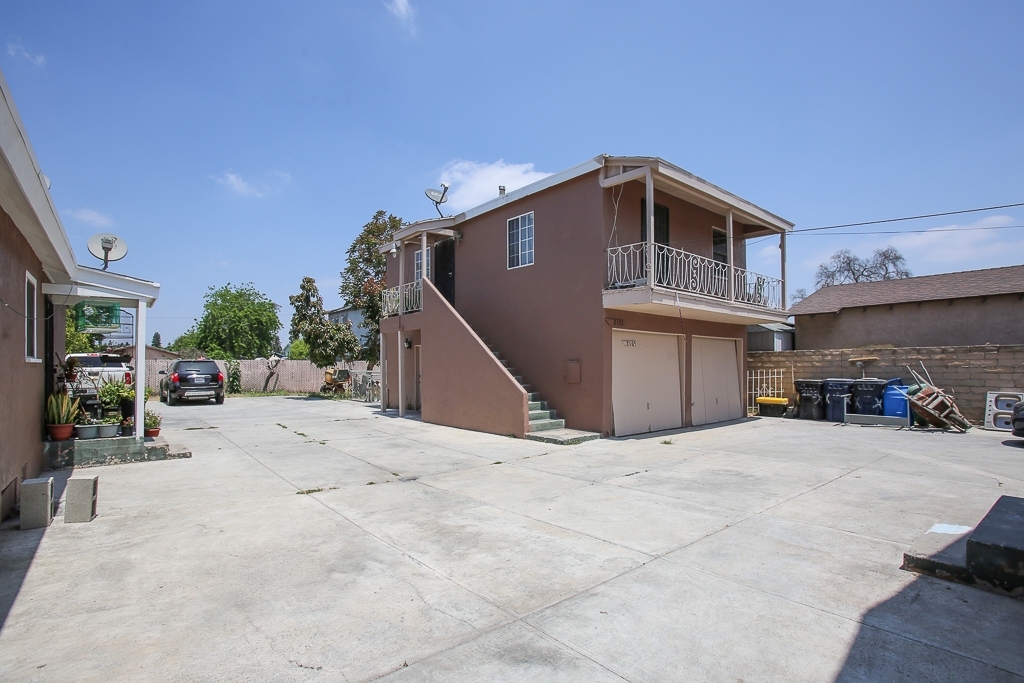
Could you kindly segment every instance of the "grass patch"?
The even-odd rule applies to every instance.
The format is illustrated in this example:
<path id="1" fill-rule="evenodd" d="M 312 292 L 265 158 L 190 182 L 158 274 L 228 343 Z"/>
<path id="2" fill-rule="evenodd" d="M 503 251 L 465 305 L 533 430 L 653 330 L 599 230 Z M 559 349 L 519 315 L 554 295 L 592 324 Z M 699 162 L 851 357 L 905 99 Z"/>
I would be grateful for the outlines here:
<path id="1" fill-rule="evenodd" d="M 287 426 L 281 423 L 276 423 L 277 425 L 278 426 L 284 429 L 287 429 Z"/>
<path id="2" fill-rule="evenodd" d="M 262 397 L 285 396 L 306 396 L 315 395 L 308 392 L 300 392 L 279 390 L 278 390 L 264 392 L 260 391 L 255 391 L 225 394 L 229 397 Z"/>
<path id="3" fill-rule="evenodd" d="M 496 461 L 493 463 L 491 464 L 498 465 L 503 464 L 503 462 L 501 461 Z"/>
<path id="4" fill-rule="evenodd" d="M 672 445 L 674 441 L 670 438 L 660 441 L 661 445 Z"/>
<path id="5" fill-rule="evenodd" d="M 334 490 L 339 487 L 334 486 L 332 487 L 326 487 L 328 488 L 320 487 L 315 488 L 297 491 L 296 494 L 301 495 L 307 495 L 320 492 L 327 490 Z"/>
<path id="6" fill-rule="evenodd" d="M 217 427 L 215 426 L 209 426 L 205 427 L 194 427 L 184 428 L 183 432 L 184 431 L 200 430 L 213 429 L 217 429 Z"/>
<path id="7" fill-rule="evenodd" d="M 308 435 L 304 433 L 296 431 L 294 433 L 302 437 L 307 438 L 308 438 Z"/>

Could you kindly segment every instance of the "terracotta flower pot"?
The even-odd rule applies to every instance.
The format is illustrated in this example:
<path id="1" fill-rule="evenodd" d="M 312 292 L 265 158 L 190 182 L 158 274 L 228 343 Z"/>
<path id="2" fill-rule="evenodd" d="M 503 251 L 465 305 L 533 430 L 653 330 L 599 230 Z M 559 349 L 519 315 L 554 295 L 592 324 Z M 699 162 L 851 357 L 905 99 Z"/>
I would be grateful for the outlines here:
<path id="1" fill-rule="evenodd" d="M 144 437 L 155 437 L 159 436 L 160 430 L 159 428 L 155 429 L 144 429 Z"/>
<path id="2" fill-rule="evenodd" d="M 74 431 L 75 424 L 61 424 L 57 425 L 47 425 L 47 430 L 51 441 L 64 441 L 70 439 Z"/>

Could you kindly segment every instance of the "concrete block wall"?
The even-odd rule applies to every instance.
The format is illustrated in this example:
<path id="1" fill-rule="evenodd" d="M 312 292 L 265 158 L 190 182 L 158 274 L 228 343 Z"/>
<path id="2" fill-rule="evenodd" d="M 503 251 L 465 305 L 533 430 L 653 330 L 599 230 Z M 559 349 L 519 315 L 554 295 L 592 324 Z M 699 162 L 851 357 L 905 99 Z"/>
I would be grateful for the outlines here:
<path id="1" fill-rule="evenodd" d="M 912 378 L 905 366 L 909 366 L 920 374 L 920 362 L 924 363 L 936 385 L 951 393 L 962 413 L 973 422 L 983 422 L 987 392 L 1009 389 L 1024 390 L 1024 345 L 986 345 L 980 346 L 924 347 L 890 348 L 872 347 L 849 349 L 748 352 L 748 372 L 763 369 L 783 369 L 786 389 L 791 400 L 796 397 L 793 379 L 824 379 L 830 377 L 860 378 L 862 372 L 849 359 L 873 355 L 879 359 L 865 366 L 865 376 L 883 378 L 902 377 L 908 384 Z"/>

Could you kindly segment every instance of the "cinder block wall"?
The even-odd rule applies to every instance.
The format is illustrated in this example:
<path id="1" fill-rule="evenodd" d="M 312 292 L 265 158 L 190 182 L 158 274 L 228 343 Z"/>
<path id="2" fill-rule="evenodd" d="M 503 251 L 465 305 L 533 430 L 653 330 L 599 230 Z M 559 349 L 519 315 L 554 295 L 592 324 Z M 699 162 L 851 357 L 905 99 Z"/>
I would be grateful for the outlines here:
<path id="1" fill-rule="evenodd" d="M 874 355 L 878 360 L 866 365 L 865 376 L 883 378 L 902 377 L 907 384 L 912 380 L 907 365 L 922 375 L 919 363 L 923 361 L 936 385 L 951 393 L 962 413 L 973 422 L 983 422 L 987 392 L 1008 389 L 1024 391 L 1024 345 L 986 345 L 980 346 L 884 348 L 872 347 L 852 349 L 806 350 L 748 353 L 748 371 L 783 369 L 785 390 L 791 399 L 796 399 L 793 379 L 823 379 L 831 377 L 860 378 L 862 372 L 849 359 Z"/>

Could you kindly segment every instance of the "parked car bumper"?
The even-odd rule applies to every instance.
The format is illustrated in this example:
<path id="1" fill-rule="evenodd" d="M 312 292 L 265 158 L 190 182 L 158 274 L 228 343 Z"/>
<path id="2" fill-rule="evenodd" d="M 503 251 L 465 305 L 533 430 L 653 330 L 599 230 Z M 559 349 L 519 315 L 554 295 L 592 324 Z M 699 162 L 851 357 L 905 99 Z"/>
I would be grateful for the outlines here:
<path id="1" fill-rule="evenodd" d="M 170 388 L 170 393 L 178 400 L 208 400 L 216 398 L 220 398 L 224 396 L 224 386 L 195 387 L 179 387 Z"/>

